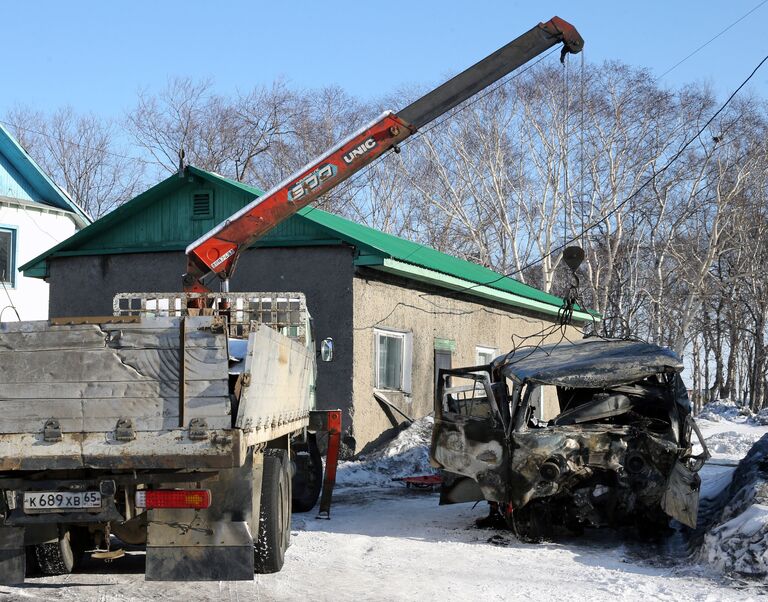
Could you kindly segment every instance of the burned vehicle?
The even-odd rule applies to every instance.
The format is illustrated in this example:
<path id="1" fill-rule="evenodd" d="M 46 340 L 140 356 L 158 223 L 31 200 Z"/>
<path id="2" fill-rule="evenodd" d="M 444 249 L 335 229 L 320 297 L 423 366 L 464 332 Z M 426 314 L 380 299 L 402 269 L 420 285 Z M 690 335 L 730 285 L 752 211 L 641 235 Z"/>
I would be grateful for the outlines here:
<path id="1" fill-rule="evenodd" d="M 700 479 L 697 472 L 709 456 L 691 413 L 691 406 L 680 373 L 684 367 L 679 357 L 667 349 L 641 342 L 590 338 L 516 350 L 483 366 L 440 370 L 436 390 L 435 419 L 430 452 L 430 463 L 445 471 L 441 504 L 487 499 L 523 541 L 542 541 L 562 529 L 579 532 L 585 527 L 639 527 L 645 534 L 667 530 L 670 517 L 693 528 L 696 524 Z M 691 434 L 696 434 L 704 452 L 694 456 Z"/>

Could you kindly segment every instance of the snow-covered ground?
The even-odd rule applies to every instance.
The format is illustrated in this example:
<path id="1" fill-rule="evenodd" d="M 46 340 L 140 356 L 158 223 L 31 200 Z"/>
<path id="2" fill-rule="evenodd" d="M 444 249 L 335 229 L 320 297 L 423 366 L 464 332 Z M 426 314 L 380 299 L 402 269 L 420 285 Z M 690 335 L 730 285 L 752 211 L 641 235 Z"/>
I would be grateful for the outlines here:
<path id="1" fill-rule="evenodd" d="M 765 411 L 757 415 L 736 408 L 732 403 L 723 401 L 708 405 L 697 420 L 713 457 L 702 473 L 704 482 L 700 520 L 708 524 L 698 556 L 701 561 L 727 574 L 748 575 L 758 579 L 768 576 L 768 483 L 763 465 L 768 454 L 768 439 L 756 444 L 768 431 L 768 416 Z M 746 457 L 749 458 L 736 468 L 736 463 Z"/>
<path id="2" fill-rule="evenodd" d="M 735 463 L 745 456 L 754 443 L 768 432 L 768 420 L 763 420 L 768 414 L 761 413 L 755 416 L 739 411 L 732 402 L 719 401 L 706 405 L 696 421 L 705 439 L 714 463 Z"/>
<path id="3" fill-rule="evenodd" d="M 509 532 L 476 529 L 473 522 L 486 513 L 485 505 L 464 504 L 439 507 L 436 493 L 408 490 L 391 477 L 429 473 L 426 451 L 431 425 L 428 419 L 419 422 L 363 461 L 344 463 L 340 468 L 331 521 L 316 520 L 313 514 L 294 515 L 292 541 L 282 573 L 256 576 L 253 582 L 176 583 L 144 582 L 144 555 L 135 552 L 109 566 L 90 561 L 80 573 L 63 578 L 37 578 L 18 588 L 0 586 L 0 597 L 47 600 L 212 600 L 405 600 L 446 599 L 504 600 L 517 599 L 550 600 L 618 599 L 629 600 L 744 600 L 768 597 L 768 587 L 760 582 L 735 580 L 724 576 L 704 559 L 688 557 L 683 542 L 674 538 L 662 545 L 623 541 L 615 532 L 595 532 L 558 543 L 533 545 L 519 543 Z M 704 467 L 705 496 L 713 497 L 728 486 L 735 462 L 768 428 L 748 419 L 702 420 L 702 431 L 715 450 L 716 463 Z"/>
<path id="4" fill-rule="evenodd" d="M 746 455 L 754 443 L 768 432 L 768 424 L 763 425 L 753 418 L 738 412 L 732 403 L 724 402 L 716 402 L 708 405 L 696 419 L 712 457 L 700 472 L 702 479 L 701 498 L 714 498 L 729 485 L 737 463 Z M 697 444 L 693 449 L 697 453 L 701 450 Z"/>
<path id="5" fill-rule="evenodd" d="M 759 589 L 739 590 L 700 566 L 676 562 L 668 548 L 618 542 L 612 534 L 593 533 L 589 538 L 551 544 L 535 545 L 518 543 L 509 532 L 475 529 L 472 522 L 486 513 L 482 505 L 437 506 L 437 495 L 398 489 L 355 488 L 339 492 L 331 521 L 316 520 L 313 515 L 295 515 L 291 544 L 282 573 L 256 576 L 253 582 L 167 584 L 143 581 L 143 555 L 136 554 L 109 565 L 90 564 L 86 572 L 63 578 L 40 578 L 31 580 L 22 588 L 0 587 L 0 595 L 41 600 L 235 600 L 471 600 L 583 600 L 588 599 L 659 600 L 742 600 L 760 595 Z"/>

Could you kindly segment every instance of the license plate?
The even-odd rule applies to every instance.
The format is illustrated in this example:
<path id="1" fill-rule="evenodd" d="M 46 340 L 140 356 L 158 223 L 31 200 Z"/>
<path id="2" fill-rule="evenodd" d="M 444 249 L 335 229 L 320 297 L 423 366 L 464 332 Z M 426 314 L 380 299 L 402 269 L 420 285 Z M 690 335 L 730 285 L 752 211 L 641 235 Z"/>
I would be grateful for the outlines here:
<path id="1" fill-rule="evenodd" d="M 62 512 L 101 507 L 101 494 L 95 491 L 73 492 L 25 492 L 23 502 L 25 513 L 46 512 Z"/>

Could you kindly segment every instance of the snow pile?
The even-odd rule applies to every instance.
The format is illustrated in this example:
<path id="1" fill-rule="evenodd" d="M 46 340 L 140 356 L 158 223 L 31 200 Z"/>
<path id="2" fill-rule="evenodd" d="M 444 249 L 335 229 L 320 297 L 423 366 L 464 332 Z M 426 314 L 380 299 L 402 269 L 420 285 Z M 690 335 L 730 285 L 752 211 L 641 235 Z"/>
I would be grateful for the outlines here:
<path id="1" fill-rule="evenodd" d="M 341 486 L 392 486 L 392 478 L 420 475 L 434 474 L 436 472 L 428 463 L 429 447 L 434 419 L 430 415 L 415 421 L 384 446 L 355 461 L 342 462 L 339 466 L 337 476 L 337 484 Z"/>
<path id="2" fill-rule="evenodd" d="M 710 436 L 705 439 L 706 444 L 713 458 L 728 458 L 739 459 L 745 457 L 754 444 L 759 438 L 759 433 L 748 433 L 733 431 L 723 431 Z"/>
<path id="3" fill-rule="evenodd" d="M 763 426 L 768 426 L 768 407 L 761 409 L 758 413 L 753 416 L 753 421 L 757 424 Z"/>
<path id="4" fill-rule="evenodd" d="M 768 575 L 768 433 L 756 443 L 737 467 L 730 485 L 719 497 L 715 523 L 705 535 L 702 550 L 703 558 L 721 571 L 732 572 L 751 577 L 764 577 Z"/>
<path id="5" fill-rule="evenodd" d="M 705 405 L 701 413 L 695 419 L 702 432 L 712 457 L 716 461 L 724 460 L 737 461 L 742 459 L 747 453 L 755 442 L 764 434 L 768 432 L 768 413 L 764 410 L 758 415 L 752 414 L 748 407 L 738 405 L 732 401 L 726 400 L 719 400 Z M 694 437 L 694 452 L 698 453 L 701 449 Z M 765 420 L 765 425 L 761 424 L 761 414 Z"/>
<path id="6" fill-rule="evenodd" d="M 751 413 L 748 407 L 740 406 L 733 401 L 729 400 L 717 400 L 706 404 L 696 418 L 699 420 L 708 420 L 714 422 L 719 422 L 723 420 L 734 422 L 743 422 L 747 420 L 751 417 Z"/>

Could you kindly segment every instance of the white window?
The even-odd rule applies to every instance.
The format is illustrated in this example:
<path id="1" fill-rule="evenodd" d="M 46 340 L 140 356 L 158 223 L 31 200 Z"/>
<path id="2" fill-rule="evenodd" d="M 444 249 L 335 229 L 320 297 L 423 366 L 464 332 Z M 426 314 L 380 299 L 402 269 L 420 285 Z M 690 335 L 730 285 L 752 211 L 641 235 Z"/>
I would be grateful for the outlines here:
<path id="1" fill-rule="evenodd" d="M 375 329 L 374 333 L 375 339 L 375 385 L 376 389 L 397 390 L 410 393 L 411 387 L 411 375 L 412 337 L 410 333 L 379 329 Z"/>
<path id="2" fill-rule="evenodd" d="M 0 227 L 0 281 L 12 287 L 15 285 L 15 280 L 16 260 L 15 253 L 16 249 L 15 241 L 16 233 L 15 229 Z"/>
<path id="3" fill-rule="evenodd" d="M 477 366 L 489 364 L 499 355 L 497 349 L 489 347 L 481 346 L 476 346 L 476 364 Z"/>

